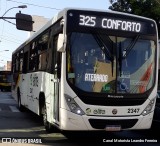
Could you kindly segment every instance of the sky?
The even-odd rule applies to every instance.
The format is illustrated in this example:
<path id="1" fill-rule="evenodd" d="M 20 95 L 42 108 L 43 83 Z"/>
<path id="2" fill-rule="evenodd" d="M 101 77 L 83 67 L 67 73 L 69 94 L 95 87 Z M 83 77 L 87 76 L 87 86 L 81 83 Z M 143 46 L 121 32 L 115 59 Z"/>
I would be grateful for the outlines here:
<path id="1" fill-rule="evenodd" d="M 32 15 L 42 16 L 46 18 L 50 19 L 61 10 L 66 7 L 88 8 L 107 10 L 110 5 L 109 0 L 0 0 L 0 17 L 4 16 L 7 17 L 15 17 L 16 13 L 20 11 L 25 14 Z M 28 32 L 26 31 L 18 30 L 17 31 L 16 26 L 1 19 L 0 22 L 0 66 L 2 66 L 6 65 L 7 61 L 11 61 L 12 53 L 19 46 L 28 38 Z M 16 7 L 21 5 L 27 5 L 27 8 L 23 9 L 17 8 L 13 8 L 13 7 Z M 8 20 L 14 23 L 15 23 L 15 20 Z M 5 14 L 6 10 L 9 10 L 9 11 Z M 5 50 L 9 50 L 10 51 L 5 51 Z M 11 10 L 8 9 L 12 8 Z"/>

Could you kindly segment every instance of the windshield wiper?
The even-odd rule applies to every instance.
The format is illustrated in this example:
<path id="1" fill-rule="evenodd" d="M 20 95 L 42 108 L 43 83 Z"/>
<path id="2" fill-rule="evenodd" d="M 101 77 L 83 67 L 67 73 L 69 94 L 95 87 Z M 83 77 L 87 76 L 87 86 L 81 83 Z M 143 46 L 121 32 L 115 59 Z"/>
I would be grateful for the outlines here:
<path id="1" fill-rule="evenodd" d="M 105 54 L 108 59 L 111 60 L 111 55 L 112 57 L 110 50 L 108 48 L 112 47 L 110 40 L 111 41 L 108 37 L 107 39 L 109 43 L 108 44 L 104 42 L 99 34 L 93 34 L 94 37 L 96 41 L 100 47 L 101 49 Z"/>
<path id="2" fill-rule="evenodd" d="M 126 58 L 129 54 L 135 45 L 140 36 L 141 35 L 137 35 L 128 46 L 127 48 L 123 49 L 122 48 L 121 42 L 120 41 L 119 52 L 119 59 L 118 57 L 119 65 L 119 70 L 120 76 L 121 78 L 122 72 L 122 60 L 125 59 L 126 59 Z"/>
<path id="3" fill-rule="evenodd" d="M 141 35 L 137 35 L 132 41 L 126 49 L 123 50 L 125 50 L 125 54 L 124 52 L 122 57 L 123 59 L 126 58 L 129 54 L 131 50 L 132 50 L 140 36 Z"/>
<path id="4" fill-rule="evenodd" d="M 106 56 L 111 62 L 112 71 L 112 75 L 113 77 L 114 62 L 114 56 L 113 52 L 114 54 L 113 42 L 106 34 L 104 39 L 103 37 L 102 39 L 102 36 L 98 34 L 93 34 L 94 37 L 96 41 L 100 47 L 103 52 L 104 52 Z M 105 39 L 107 40 L 104 40 Z"/>
<path id="5" fill-rule="evenodd" d="M 119 56 L 118 60 L 119 64 L 119 70 L 120 76 L 121 78 L 122 68 L 122 48 L 121 43 L 120 41 L 119 52 Z"/>

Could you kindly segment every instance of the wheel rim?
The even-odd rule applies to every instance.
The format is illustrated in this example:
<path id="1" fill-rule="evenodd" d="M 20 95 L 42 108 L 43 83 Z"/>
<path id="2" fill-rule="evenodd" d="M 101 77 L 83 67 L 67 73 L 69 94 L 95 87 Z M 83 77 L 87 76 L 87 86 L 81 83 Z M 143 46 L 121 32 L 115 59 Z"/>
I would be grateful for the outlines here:
<path id="1" fill-rule="evenodd" d="M 21 105 L 21 102 L 19 97 L 18 102 L 18 106 L 20 109 Z"/>
<path id="2" fill-rule="evenodd" d="M 44 106 L 43 121 L 43 122 L 46 127 L 47 123 L 47 115 L 46 110 L 46 106 Z"/>

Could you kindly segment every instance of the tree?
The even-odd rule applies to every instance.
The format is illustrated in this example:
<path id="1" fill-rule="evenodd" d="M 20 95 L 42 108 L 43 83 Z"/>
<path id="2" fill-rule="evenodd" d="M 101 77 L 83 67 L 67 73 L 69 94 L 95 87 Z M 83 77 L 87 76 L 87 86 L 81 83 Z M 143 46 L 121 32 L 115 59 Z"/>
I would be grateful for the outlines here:
<path id="1" fill-rule="evenodd" d="M 131 7 L 130 9 L 131 6 L 129 2 L 129 0 L 110 0 L 110 3 L 113 5 L 108 8 L 114 11 L 117 11 L 130 13 L 131 11 Z"/>
<path id="2" fill-rule="evenodd" d="M 116 11 L 128 13 L 134 14 L 150 18 L 155 20 L 157 24 L 158 28 L 159 35 L 160 37 L 160 1 L 158 0 L 110 0 L 111 6 L 108 8 L 114 11 Z"/>

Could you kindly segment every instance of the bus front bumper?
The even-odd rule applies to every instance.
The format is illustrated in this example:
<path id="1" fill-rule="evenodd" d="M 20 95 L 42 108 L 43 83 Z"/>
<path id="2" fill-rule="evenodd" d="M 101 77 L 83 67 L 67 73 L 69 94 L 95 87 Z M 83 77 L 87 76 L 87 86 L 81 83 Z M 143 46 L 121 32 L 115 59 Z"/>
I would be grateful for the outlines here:
<path id="1" fill-rule="evenodd" d="M 75 114 L 71 112 L 64 109 L 61 109 L 60 120 L 61 118 L 60 125 L 60 129 L 62 130 L 66 130 L 71 131 L 69 130 L 76 131 L 92 131 L 97 130 L 108 131 L 112 131 L 115 126 L 117 129 L 117 131 L 124 130 L 145 129 L 149 129 L 151 126 L 153 118 L 153 112 L 150 113 L 144 116 L 143 115 L 135 116 L 111 117 L 94 116 L 90 116 L 84 115 L 83 116 Z M 117 128 L 118 127 L 120 128 Z M 112 130 L 109 130 L 110 129 Z"/>

